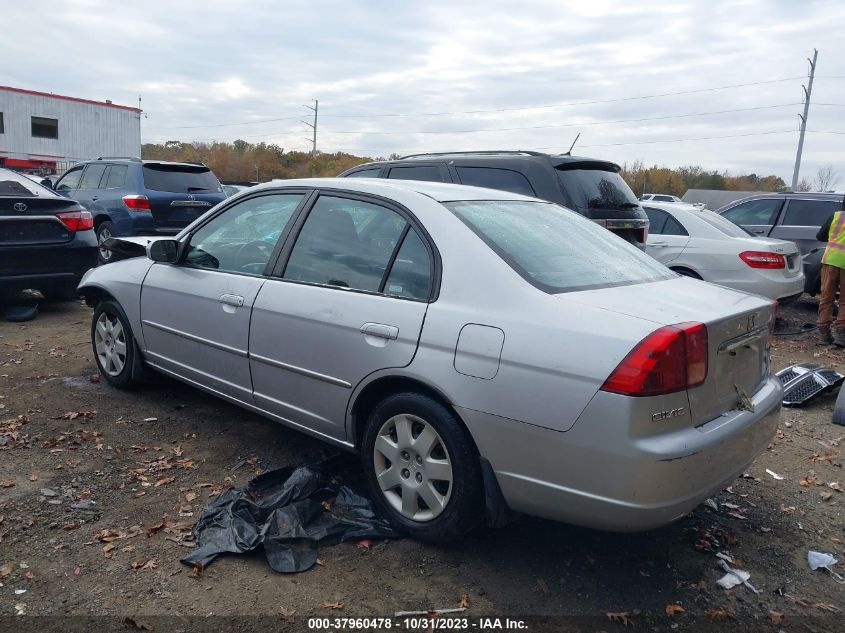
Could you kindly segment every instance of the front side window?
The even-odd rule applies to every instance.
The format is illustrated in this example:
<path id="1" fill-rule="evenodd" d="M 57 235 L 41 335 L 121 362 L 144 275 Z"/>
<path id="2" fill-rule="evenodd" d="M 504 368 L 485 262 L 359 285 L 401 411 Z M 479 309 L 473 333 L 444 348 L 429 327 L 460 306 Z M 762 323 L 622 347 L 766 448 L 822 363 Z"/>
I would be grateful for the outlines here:
<path id="1" fill-rule="evenodd" d="M 842 209 L 842 202 L 835 200 L 818 200 L 792 199 L 788 203 L 782 224 L 785 226 L 797 226 L 820 227 L 832 216 L 834 212 Z"/>
<path id="2" fill-rule="evenodd" d="M 462 184 L 496 189 L 529 196 L 536 195 L 530 183 L 524 175 L 516 171 L 498 168 L 474 167 L 455 167 Z"/>
<path id="3" fill-rule="evenodd" d="M 388 179 L 400 179 L 422 181 L 426 181 L 443 182 L 443 178 L 439 167 L 434 165 L 426 166 L 394 167 L 390 169 Z"/>
<path id="4" fill-rule="evenodd" d="M 107 166 L 103 164 L 89 164 L 84 173 L 79 184 L 79 189 L 94 189 L 98 188 L 101 179 L 105 171 Z"/>
<path id="5" fill-rule="evenodd" d="M 314 205 L 294 245 L 283 276 L 289 280 L 374 292 L 381 291 L 387 267 L 408 223 L 396 212 L 372 203 L 329 196 L 321 196 Z"/>
<path id="6" fill-rule="evenodd" d="M 722 213 L 722 216 L 739 225 L 773 225 L 774 218 L 781 205 L 782 201 L 778 199 L 760 199 L 741 203 L 738 205 Z"/>
<path id="7" fill-rule="evenodd" d="M 262 274 L 281 235 L 303 197 L 303 194 L 275 194 L 248 199 L 231 207 L 203 226 L 191 236 L 185 263 L 195 267 L 237 273 Z"/>
<path id="8" fill-rule="evenodd" d="M 32 137 L 41 138 L 54 139 L 58 139 L 58 120 L 56 119 L 33 116 L 31 118 L 31 133 Z"/>
<path id="9" fill-rule="evenodd" d="M 78 188 L 83 171 L 82 167 L 68 171 L 56 184 L 56 191 L 74 190 Z"/>
<path id="10" fill-rule="evenodd" d="M 545 292 L 556 293 L 641 283 L 672 278 L 674 274 L 642 251 L 578 214 L 551 203 L 520 201 L 462 201 L 443 203 L 522 277 Z"/>

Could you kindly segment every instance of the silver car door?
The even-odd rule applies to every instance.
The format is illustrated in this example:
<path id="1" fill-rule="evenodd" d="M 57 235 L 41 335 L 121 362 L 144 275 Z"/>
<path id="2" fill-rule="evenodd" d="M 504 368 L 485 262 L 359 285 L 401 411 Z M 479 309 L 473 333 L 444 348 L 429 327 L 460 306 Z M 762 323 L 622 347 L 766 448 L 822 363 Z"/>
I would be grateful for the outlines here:
<path id="1" fill-rule="evenodd" d="M 359 198 L 321 194 L 310 211 L 295 241 L 285 248 L 287 260 L 282 277 L 268 280 L 260 291 L 253 309 L 249 347 L 255 404 L 284 420 L 345 441 L 345 413 L 352 390 L 363 378 L 377 370 L 407 366 L 415 354 L 432 287 L 434 252 L 406 212 Z"/>
<path id="2" fill-rule="evenodd" d="M 222 395 L 252 404 L 252 389 L 248 358 L 248 342 L 250 315 L 256 296 L 266 279 L 265 272 L 275 259 L 287 226 L 305 193 L 259 195 L 240 201 L 209 220 L 192 233 L 187 240 L 181 262 L 174 265 L 158 263 L 152 266 L 144 281 L 141 296 L 141 312 L 143 336 L 148 359 L 153 365 Z"/>
<path id="3" fill-rule="evenodd" d="M 802 253 L 806 254 L 815 247 L 824 245 L 816 240 L 816 235 L 823 224 L 832 216 L 834 212 L 842 208 L 842 200 L 840 195 L 839 199 L 816 199 L 794 198 L 788 200 L 787 205 L 780 222 L 770 233 L 770 237 L 791 241 L 797 244 Z"/>
<path id="4" fill-rule="evenodd" d="M 762 198 L 743 201 L 728 209 L 720 212 L 724 217 L 741 226 L 756 236 L 768 236 L 777 219 L 783 200 L 778 198 Z"/>

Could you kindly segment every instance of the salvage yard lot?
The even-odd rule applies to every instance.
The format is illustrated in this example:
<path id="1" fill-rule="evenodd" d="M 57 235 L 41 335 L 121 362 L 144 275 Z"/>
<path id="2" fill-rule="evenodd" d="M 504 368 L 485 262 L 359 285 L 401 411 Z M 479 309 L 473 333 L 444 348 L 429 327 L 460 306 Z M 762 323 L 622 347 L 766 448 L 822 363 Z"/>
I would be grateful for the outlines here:
<path id="1" fill-rule="evenodd" d="M 844 590 L 826 571 L 811 572 L 805 559 L 810 548 L 845 558 L 845 476 L 842 467 L 845 428 L 831 423 L 831 395 L 801 410 L 783 410 L 777 438 L 738 481 L 715 498 L 719 510 L 704 506 L 669 527 L 639 535 L 608 534 L 525 517 L 500 530 L 481 529 L 450 546 L 432 546 L 406 539 L 374 543 L 368 548 L 349 543 L 321 550 L 319 566 L 301 574 L 279 575 L 270 570 L 261 554 L 223 557 L 198 575 L 178 561 L 190 548 L 190 528 L 206 500 L 229 485 L 242 485 L 259 470 L 291 465 L 327 451 L 326 445 L 168 379 L 135 392 L 121 392 L 98 380 L 89 342 L 90 309 L 78 303 L 46 305 L 33 323 L 0 325 L 0 609 L 0 614 L 151 616 L 268 615 L 282 623 L 314 616 L 377 617 L 400 611 L 458 607 L 461 595 L 469 596 L 468 617 L 495 616 L 579 615 L 603 618 L 603 628 L 621 630 L 627 618 L 641 629 L 655 624 L 667 629 L 667 606 L 680 605 L 672 618 L 680 630 L 694 622 L 735 615 L 738 624 L 754 620 L 765 630 L 798 630 L 809 624 L 817 630 L 837 630 L 845 614 Z M 774 368 L 801 361 L 819 362 L 843 370 L 845 351 L 818 347 L 805 336 L 775 338 Z M 742 586 L 726 591 L 715 584 L 724 573 L 717 564 L 716 551 L 729 551 L 738 567 L 749 572 L 759 596 Z M 788 312 L 797 321 L 812 321 L 814 304 L 807 302 Z"/>

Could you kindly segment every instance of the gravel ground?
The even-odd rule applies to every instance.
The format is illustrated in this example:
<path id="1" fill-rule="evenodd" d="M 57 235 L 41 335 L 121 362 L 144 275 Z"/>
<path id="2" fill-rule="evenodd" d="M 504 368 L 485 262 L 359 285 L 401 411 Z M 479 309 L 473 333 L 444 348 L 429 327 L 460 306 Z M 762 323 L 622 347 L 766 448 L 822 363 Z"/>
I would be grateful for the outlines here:
<path id="1" fill-rule="evenodd" d="M 88 338 L 91 309 L 77 303 L 44 305 L 37 320 L 23 324 L 0 322 L 0 630 L 93 628 L 106 622 L 120 630 L 149 627 L 155 630 L 233 630 L 241 621 L 206 616 L 266 616 L 250 622 L 252 630 L 306 629 L 311 617 L 381 617 L 398 611 L 456 607 L 465 595 L 470 628 L 487 631 L 481 617 L 527 617 L 533 630 L 623 630 L 628 622 L 640 630 L 844 630 L 845 588 L 824 571 L 810 571 L 805 557 L 810 549 L 828 552 L 845 561 L 845 483 L 841 453 L 845 429 L 830 422 L 834 395 L 821 398 L 805 409 L 783 410 L 777 438 L 738 481 L 689 516 L 663 529 L 636 535 L 609 534 L 525 517 L 500 530 L 480 529 L 455 545 L 433 546 L 406 539 L 375 543 L 369 550 L 347 543 L 321 550 L 321 565 L 301 574 L 281 575 L 270 570 L 261 553 L 221 558 L 196 577 L 178 559 L 190 549 L 190 528 L 206 500 L 229 485 L 242 485 L 258 471 L 297 463 L 324 450 L 324 444 L 167 379 L 136 392 L 121 392 L 98 380 Z M 808 333 L 777 337 L 773 353 L 776 369 L 798 361 L 816 361 L 845 371 L 845 352 L 817 346 Z M 760 594 L 743 587 L 722 590 L 716 550 L 729 552 Z M 814 303 L 806 302 L 783 311 L 783 330 L 795 332 L 813 319 Z"/>

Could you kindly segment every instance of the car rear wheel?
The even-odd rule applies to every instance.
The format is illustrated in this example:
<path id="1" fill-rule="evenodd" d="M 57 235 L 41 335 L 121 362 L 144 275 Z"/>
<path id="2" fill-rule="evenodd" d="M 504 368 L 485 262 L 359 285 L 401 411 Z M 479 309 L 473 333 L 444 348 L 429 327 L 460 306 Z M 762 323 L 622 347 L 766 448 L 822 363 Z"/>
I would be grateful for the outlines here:
<path id="1" fill-rule="evenodd" d="M 98 260 L 100 264 L 108 263 L 112 260 L 113 256 L 112 252 L 104 246 L 104 242 L 113 236 L 113 224 L 109 221 L 104 221 L 100 224 L 99 224 L 96 230 L 98 249 Z"/>
<path id="2" fill-rule="evenodd" d="M 695 272 L 689 269 L 681 267 L 672 268 L 673 271 L 683 276 L 686 276 L 692 278 L 701 280 L 703 278 Z"/>
<path id="3" fill-rule="evenodd" d="M 132 372 L 136 352 L 134 340 L 128 321 L 119 306 L 114 301 L 103 301 L 96 308 L 92 319 L 91 338 L 95 358 L 99 371 L 110 384 L 120 388 L 128 388 L 135 383 Z"/>
<path id="4" fill-rule="evenodd" d="M 482 476 L 477 451 L 466 430 L 452 412 L 436 400 L 424 395 L 410 392 L 392 395 L 378 404 L 367 421 L 362 446 L 362 457 L 366 474 L 378 507 L 401 529 L 416 538 L 432 541 L 448 541 L 459 537 L 475 527 L 483 518 Z"/>

